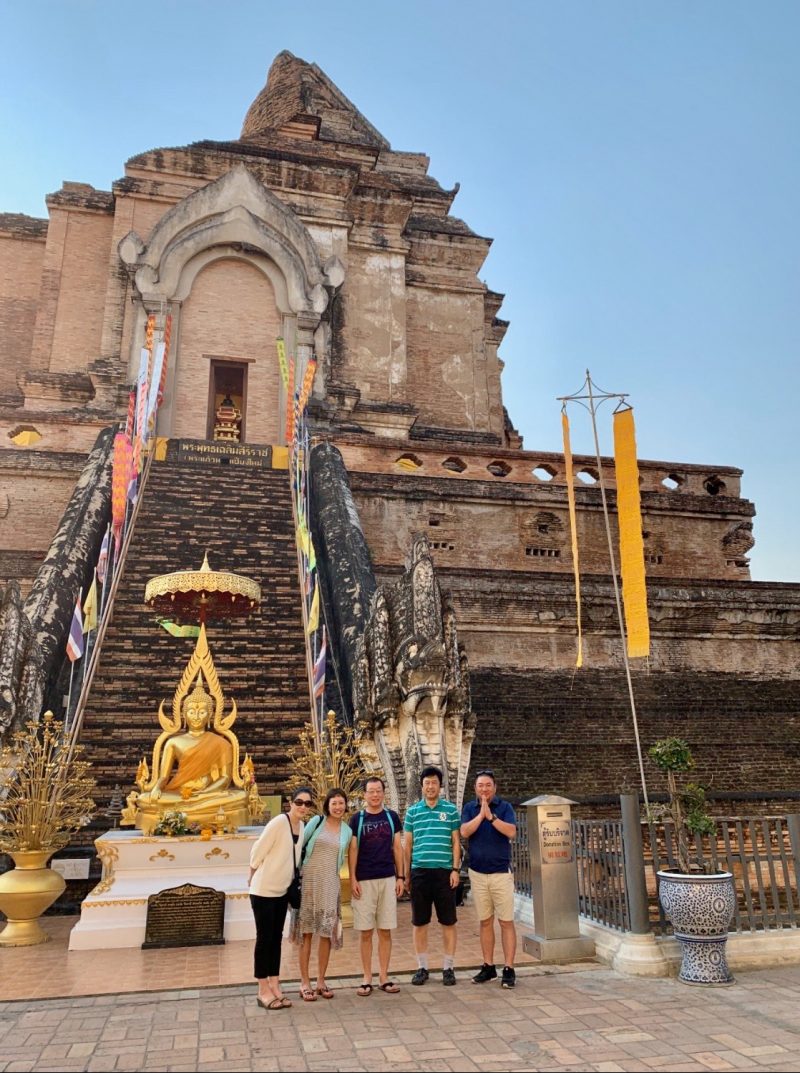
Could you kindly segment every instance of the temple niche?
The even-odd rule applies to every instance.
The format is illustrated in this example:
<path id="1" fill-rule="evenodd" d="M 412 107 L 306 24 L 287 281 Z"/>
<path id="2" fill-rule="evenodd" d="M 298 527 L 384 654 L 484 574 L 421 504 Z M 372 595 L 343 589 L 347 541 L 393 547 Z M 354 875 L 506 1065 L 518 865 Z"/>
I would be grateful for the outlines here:
<path id="1" fill-rule="evenodd" d="M 443 771 L 446 796 L 458 806 L 462 804 L 477 720 L 471 709 L 468 660 L 458 643 L 455 613 L 449 597 L 441 592 L 426 536 L 418 534 L 414 539 L 404 575 L 395 585 L 379 586 L 373 594 L 368 622 L 357 648 L 354 688 L 354 713 L 369 743 L 362 750 L 368 764 L 379 765 L 385 773 L 388 799 L 403 810 L 420 797 L 420 773 L 425 766 L 434 765 Z"/>

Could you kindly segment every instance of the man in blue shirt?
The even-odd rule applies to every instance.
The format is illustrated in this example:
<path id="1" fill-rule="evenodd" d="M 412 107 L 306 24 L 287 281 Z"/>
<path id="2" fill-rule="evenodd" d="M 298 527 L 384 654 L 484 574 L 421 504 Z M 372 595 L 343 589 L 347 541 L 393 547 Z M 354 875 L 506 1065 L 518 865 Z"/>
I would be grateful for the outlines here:
<path id="1" fill-rule="evenodd" d="M 494 916 L 499 918 L 504 959 L 501 986 L 510 989 L 515 987 L 516 931 L 514 921 L 514 881 L 511 869 L 511 842 L 516 835 L 516 817 L 512 805 L 497 796 L 494 774 L 490 769 L 477 772 L 475 800 L 466 803 L 462 810 L 461 836 L 469 840 L 469 875 L 472 895 L 480 924 L 480 941 L 484 963 L 472 982 L 480 984 L 497 978 L 494 956 Z"/>

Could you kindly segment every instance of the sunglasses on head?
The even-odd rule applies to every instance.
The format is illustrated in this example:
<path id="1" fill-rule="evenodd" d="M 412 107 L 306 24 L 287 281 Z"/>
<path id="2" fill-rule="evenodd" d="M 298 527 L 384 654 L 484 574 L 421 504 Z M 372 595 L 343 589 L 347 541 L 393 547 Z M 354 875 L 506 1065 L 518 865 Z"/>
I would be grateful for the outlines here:
<path id="1" fill-rule="evenodd" d="M 489 777 L 493 780 L 496 778 L 493 771 L 489 769 L 485 769 L 477 772 L 476 775 L 476 779 L 484 776 Z"/>
<path id="2" fill-rule="evenodd" d="M 313 806 L 313 800 L 309 799 L 302 799 L 298 798 L 293 800 L 293 804 L 300 806 L 304 806 L 309 807 Z"/>

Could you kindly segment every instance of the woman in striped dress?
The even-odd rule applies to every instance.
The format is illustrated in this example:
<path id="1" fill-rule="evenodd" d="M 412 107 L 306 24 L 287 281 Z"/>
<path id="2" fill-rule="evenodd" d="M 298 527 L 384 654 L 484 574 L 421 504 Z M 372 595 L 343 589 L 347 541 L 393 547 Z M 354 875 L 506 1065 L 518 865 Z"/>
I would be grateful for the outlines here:
<path id="1" fill-rule="evenodd" d="M 301 980 L 301 996 L 304 1001 L 316 1001 L 318 996 L 329 999 L 334 997 L 325 980 L 331 949 L 340 949 L 342 942 L 339 872 L 344 862 L 352 835 L 351 829 L 343 820 L 347 807 L 346 796 L 341 789 L 336 788 L 329 791 L 323 804 L 323 814 L 314 818 L 307 824 L 304 834 L 304 861 L 301 905 L 292 929 L 292 939 L 299 944 L 299 964 Z M 312 937 L 318 935 L 318 970 L 316 988 L 312 989 L 310 979 L 310 964 Z"/>

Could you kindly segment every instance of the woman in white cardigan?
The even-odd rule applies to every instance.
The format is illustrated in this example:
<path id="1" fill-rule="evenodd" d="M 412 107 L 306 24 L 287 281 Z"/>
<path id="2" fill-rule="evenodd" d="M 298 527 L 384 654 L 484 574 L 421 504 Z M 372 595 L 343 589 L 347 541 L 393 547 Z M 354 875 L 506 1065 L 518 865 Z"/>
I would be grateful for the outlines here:
<path id="1" fill-rule="evenodd" d="M 313 793 L 308 787 L 302 787 L 295 791 L 288 813 L 283 813 L 271 819 L 252 848 L 250 859 L 249 889 L 256 929 L 256 940 L 254 956 L 254 974 L 258 984 L 258 1004 L 269 1011 L 291 1007 L 292 1003 L 283 994 L 279 980 L 282 936 L 288 905 L 288 890 L 301 859 L 305 816 L 309 808 L 313 806 Z"/>

